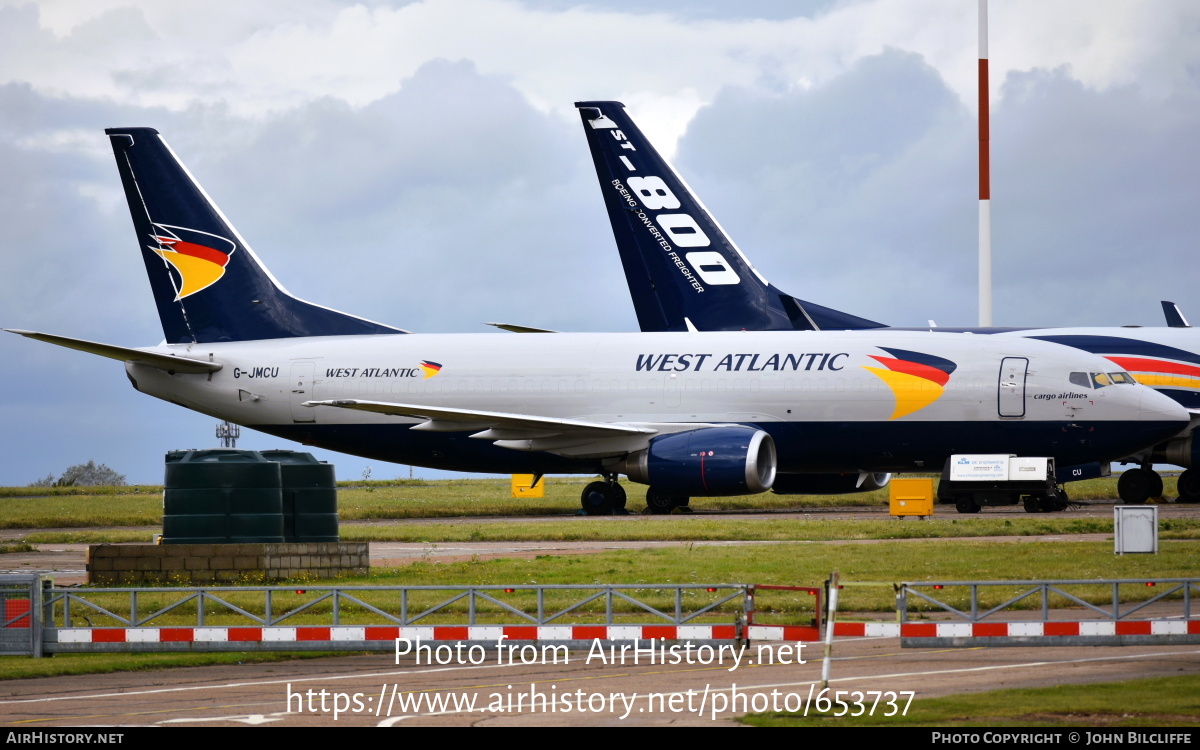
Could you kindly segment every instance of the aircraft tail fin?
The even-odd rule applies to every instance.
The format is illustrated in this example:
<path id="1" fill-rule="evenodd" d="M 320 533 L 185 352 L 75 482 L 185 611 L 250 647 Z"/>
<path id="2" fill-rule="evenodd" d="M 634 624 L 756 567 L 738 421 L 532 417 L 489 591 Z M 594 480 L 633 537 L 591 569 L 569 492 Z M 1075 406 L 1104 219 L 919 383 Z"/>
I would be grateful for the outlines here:
<path id="1" fill-rule="evenodd" d="M 1176 303 L 1163 300 L 1161 304 L 1168 326 L 1174 328 L 1185 328 L 1190 326 Z"/>
<path id="2" fill-rule="evenodd" d="M 309 303 L 292 296 L 274 278 L 175 155 L 158 132 L 151 128 L 106 128 L 110 140 L 167 343 L 199 343 L 331 335 L 397 334 L 405 331 Z"/>
<path id="3" fill-rule="evenodd" d="M 787 330 L 883 328 L 881 324 L 794 298 L 770 284 L 741 252 L 695 194 L 641 132 L 618 101 L 577 102 L 639 323 L 642 331 Z"/>

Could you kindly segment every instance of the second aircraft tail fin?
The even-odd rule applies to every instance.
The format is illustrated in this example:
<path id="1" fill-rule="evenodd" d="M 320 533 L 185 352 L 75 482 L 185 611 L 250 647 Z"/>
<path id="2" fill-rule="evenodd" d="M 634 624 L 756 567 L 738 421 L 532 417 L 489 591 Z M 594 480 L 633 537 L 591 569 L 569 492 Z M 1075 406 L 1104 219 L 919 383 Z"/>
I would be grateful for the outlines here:
<path id="1" fill-rule="evenodd" d="M 881 324 L 794 298 L 773 286 L 754 268 L 680 176 L 643 135 L 618 101 L 577 102 L 641 329 L 645 331 L 726 330 L 801 330 L 878 328 Z"/>

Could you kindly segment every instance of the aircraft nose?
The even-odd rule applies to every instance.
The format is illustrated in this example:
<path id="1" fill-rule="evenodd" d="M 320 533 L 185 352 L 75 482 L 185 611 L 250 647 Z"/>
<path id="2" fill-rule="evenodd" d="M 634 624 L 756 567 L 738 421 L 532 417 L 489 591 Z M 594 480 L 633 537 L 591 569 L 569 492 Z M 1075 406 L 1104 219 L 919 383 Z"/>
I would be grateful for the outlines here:
<path id="1" fill-rule="evenodd" d="M 1176 421 L 1185 423 L 1190 420 L 1190 413 L 1176 401 L 1149 387 L 1140 387 L 1141 393 L 1139 401 L 1139 409 L 1142 420 L 1147 421 Z"/>

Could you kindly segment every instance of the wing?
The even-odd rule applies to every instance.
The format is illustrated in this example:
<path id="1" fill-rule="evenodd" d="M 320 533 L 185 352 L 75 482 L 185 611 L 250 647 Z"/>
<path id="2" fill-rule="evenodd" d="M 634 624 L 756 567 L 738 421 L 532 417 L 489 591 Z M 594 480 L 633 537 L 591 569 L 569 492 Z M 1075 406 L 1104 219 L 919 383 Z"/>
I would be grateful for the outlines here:
<path id="1" fill-rule="evenodd" d="M 2 329 L 10 332 L 36 340 L 116 360 L 146 365 L 171 372 L 190 373 L 211 373 L 222 369 L 223 365 L 218 362 L 212 362 L 173 355 L 150 352 L 129 348 L 37 332 L 13 329 Z"/>
<path id="2" fill-rule="evenodd" d="M 305 401 L 305 407 L 326 406 L 422 419 L 427 420 L 415 425 L 410 429 L 440 432 L 472 431 L 472 438 L 490 440 L 500 447 L 526 451 L 545 451 L 576 457 L 609 456 L 622 455 L 645 447 L 652 436 L 661 432 L 654 427 L 595 422 L 510 413 L 361 400 Z"/>

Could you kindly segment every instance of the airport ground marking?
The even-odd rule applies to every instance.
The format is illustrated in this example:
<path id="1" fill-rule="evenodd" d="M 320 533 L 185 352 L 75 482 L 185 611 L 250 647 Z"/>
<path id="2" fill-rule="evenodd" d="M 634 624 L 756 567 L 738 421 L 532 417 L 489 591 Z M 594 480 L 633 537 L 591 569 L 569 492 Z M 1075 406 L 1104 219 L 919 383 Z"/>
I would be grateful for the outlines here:
<path id="1" fill-rule="evenodd" d="M 162 713 L 200 711 L 207 711 L 220 709 L 243 708 L 249 706 L 274 705 L 276 701 L 256 701 L 248 703 L 243 703 L 220 706 L 202 706 L 184 707 L 146 711 L 97 714 L 91 714 L 80 716 L 61 716 L 3 722 L 7 724 L 22 725 L 59 721 L 69 721 L 76 722 L 86 719 L 112 719 L 117 717 L 136 716 L 145 716 Z M 162 720 L 154 724 L 160 724 L 173 720 Z M 123 726 L 118 723 L 111 726 Z"/>
<path id="2" fill-rule="evenodd" d="M 267 680 L 257 680 L 216 684 L 179 686 L 142 690 L 120 692 L 6 700 L 0 702 L 1 706 L 113 697 L 160 694 L 165 693 L 261 686 L 329 680 L 343 680 L 361 678 L 393 677 L 456 671 L 481 669 L 496 666 L 489 664 L 485 664 L 415 670 L 403 670 L 361 674 L 333 674 L 309 677 L 305 676 Z"/>
<path id="3" fill-rule="evenodd" d="M 300 715 L 290 712 L 277 712 L 268 714 L 247 714 L 231 716 L 196 718 L 182 718 L 165 720 L 155 723 L 159 725 L 207 722 L 232 721 L 256 726 L 284 720 L 282 718 L 291 715 Z"/>

